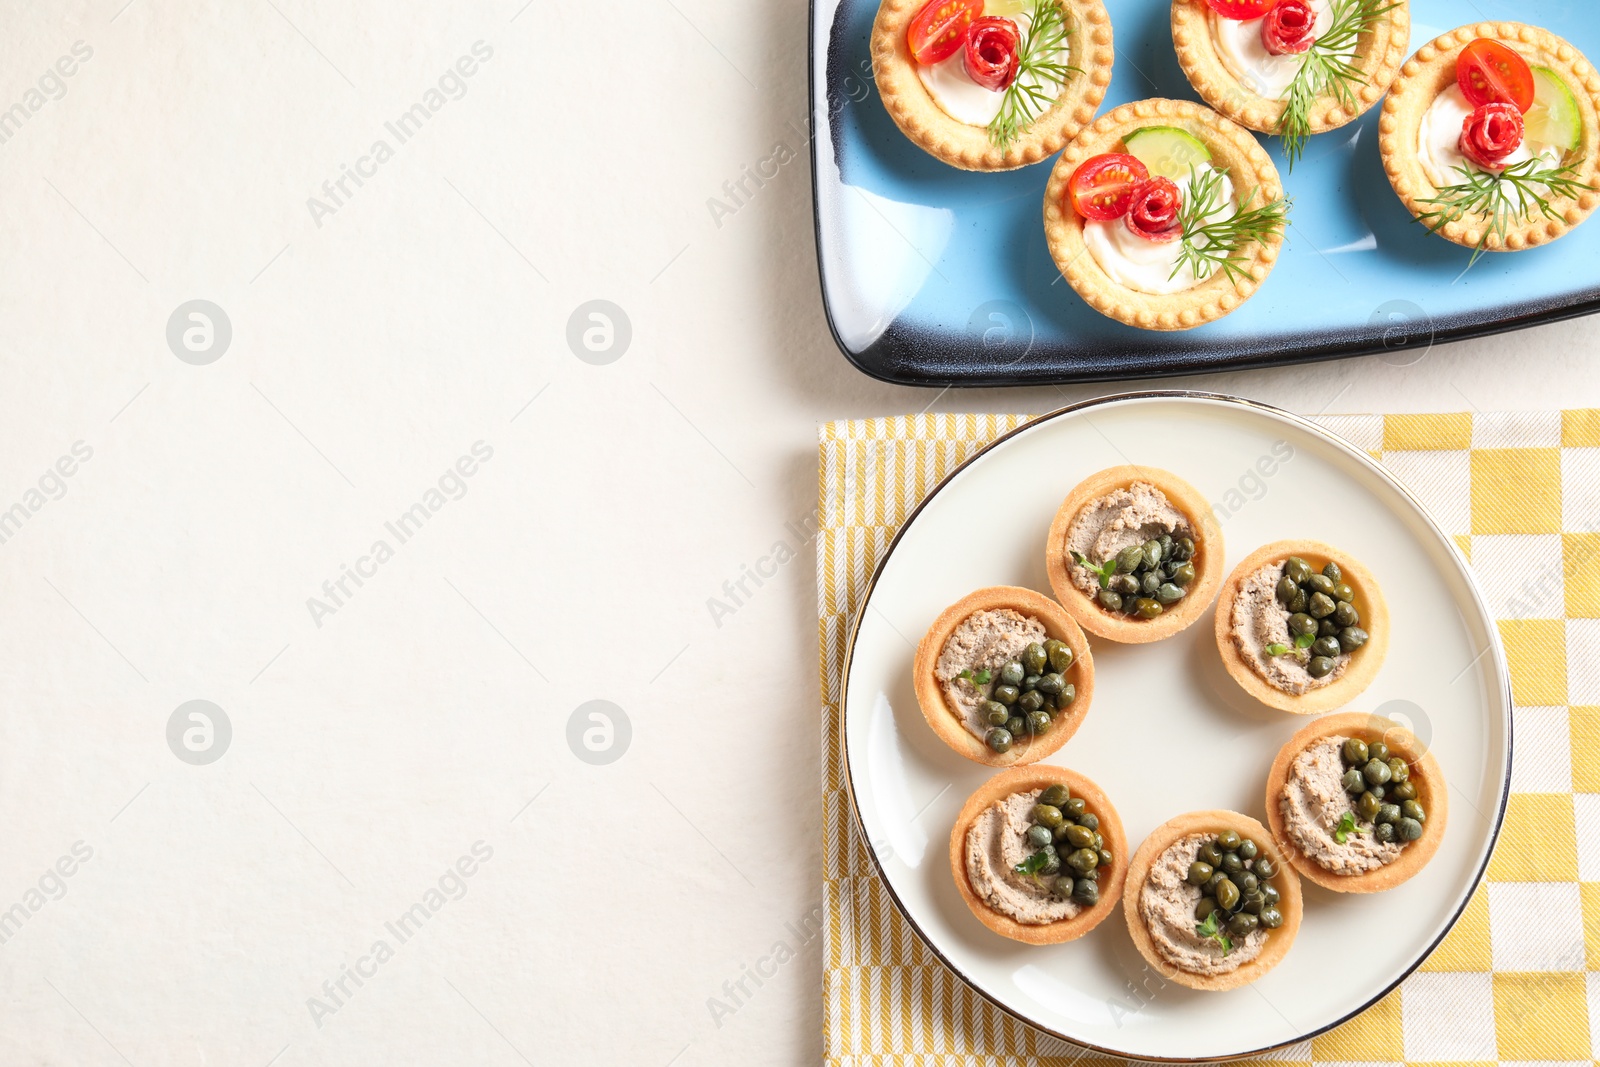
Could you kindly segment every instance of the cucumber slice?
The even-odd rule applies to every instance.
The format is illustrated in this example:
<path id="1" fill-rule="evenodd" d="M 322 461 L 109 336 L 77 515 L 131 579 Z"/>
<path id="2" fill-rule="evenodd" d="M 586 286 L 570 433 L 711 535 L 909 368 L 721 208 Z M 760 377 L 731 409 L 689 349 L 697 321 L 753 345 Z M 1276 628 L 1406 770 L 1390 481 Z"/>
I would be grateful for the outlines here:
<path id="1" fill-rule="evenodd" d="M 1169 126 L 1153 126 L 1140 129 L 1127 136 L 1124 141 L 1127 151 L 1141 161 L 1152 175 L 1164 177 L 1180 183 L 1188 179 L 1192 167 L 1211 162 L 1211 154 L 1203 143 L 1182 129 Z"/>
<path id="2" fill-rule="evenodd" d="M 1030 5 L 1028 0 L 986 0 L 984 14 L 988 16 L 998 16 L 1013 17 L 1026 13 Z"/>
<path id="3" fill-rule="evenodd" d="M 1582 118 L 1574 94 L 1556 73 L 1546 68 L 1531 67 L 1535 83 L 1535 102 L 1524 117 L 1525 136 L 1528 140 L 1554 145 L 1569 151 L 1578 148 L 1582 135 Z"/>

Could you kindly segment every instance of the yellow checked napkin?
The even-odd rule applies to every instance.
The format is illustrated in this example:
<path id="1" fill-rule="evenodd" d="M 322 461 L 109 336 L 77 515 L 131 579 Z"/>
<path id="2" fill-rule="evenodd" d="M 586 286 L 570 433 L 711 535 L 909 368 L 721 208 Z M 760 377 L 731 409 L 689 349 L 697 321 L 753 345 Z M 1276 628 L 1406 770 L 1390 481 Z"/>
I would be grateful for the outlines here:
<path id="1" fill-rule="evenodd" d="M 1600 531 L 1600 408 L 1559 412 L 1322 417 L 1318 422 L 1372 453 L 1425 503 L 1474 566 L 1502 635 L 1512 670 L 1516 725 L 1512 794 L 1504 831 L 1484 882 L 1446 942 L 1396 992 L 1339 1029 L 1271 1056 L 1273 1062 L 1562 1063 L 1600 1067 Z M 985 444 L 1028 419 L 1020 415 L 923 415 L 826 424 L 820 429 L 818 570 L 824 812 L 824 1043 L 826 1063 L 844 1065 L 1092 1064 L 1093 1058 L 1016 1022 L 971 992 L 923 946 L 884 893 L 850 811 L 839 739 L 841 672 L 850 625 L 876 565 L 905 518 L 938 481 Z"/>

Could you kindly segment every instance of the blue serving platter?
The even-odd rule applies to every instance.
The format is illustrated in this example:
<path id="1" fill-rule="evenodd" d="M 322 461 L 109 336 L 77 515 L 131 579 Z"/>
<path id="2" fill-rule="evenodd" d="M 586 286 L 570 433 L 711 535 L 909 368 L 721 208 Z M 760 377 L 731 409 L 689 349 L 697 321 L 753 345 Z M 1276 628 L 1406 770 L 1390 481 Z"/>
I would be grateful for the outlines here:
<path id="1" fill-rule="evenodd" d="M 1274 137 L 1259 137 L 1277 162 L 1294 205 L 1285 250 L 1259 293 L 1231 315 L 1193 330 L 1166 334 L 1127 327 L 1090 309 L 1060 276 L 1045 246 L 1041 201 L 1053 160 L 1005 173 L 967 173 L 932 158 L 903 137 L 873 88 L 869 38 L 878 0 L 811 0 L 812 165 L 819 268 L 830 329 L 847 358 L 872 377 L 905 384 L 973 386 L 1079 382 L 1288 364 L 1415 347 L 1525 327 L 1600 310 L 1600 219 L 1578 228 L 1551 245 L 1519 253 L 1485 255 L 1468 270 L 1471 252 L 1425 232 L 1398 200 L 1383 171 L 1375 138 L 1381 104 L 1351 125 L 1315 138 L 1291 174 Z M 1170 0 L 1109 0 L 1116 54 L 1113 81 L 1101 110 L 1153 96 L 1198 100 L 1177 62 L 1170 36 Z M 1591 0 L 1412 0 L 1412 50 L 1457 25 L 1487 20 L 1529 20 L 1563 36 L 1593 59 L 1600 56 L 1600 7 Z"/>

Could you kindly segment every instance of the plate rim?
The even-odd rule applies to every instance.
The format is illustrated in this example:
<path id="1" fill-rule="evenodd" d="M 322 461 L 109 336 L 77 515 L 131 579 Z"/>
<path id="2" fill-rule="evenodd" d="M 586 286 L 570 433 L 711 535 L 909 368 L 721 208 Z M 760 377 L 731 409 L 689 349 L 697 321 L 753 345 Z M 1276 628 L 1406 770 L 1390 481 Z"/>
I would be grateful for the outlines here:
<path id="1" fill-rule="evenodd" d="M 1590 290 L 1587 298 L 1547 300 L 1537 298 L 1507 306 L 1499 316 L 1442 326 L 1429 315 L 1426 328 L 1396 344 L 1360 336 L 1341 339 L 1331 331 L 1308 335 L 1285 356 L 1268 342 L 1271 336 L 1259 335 L 1244 354 L 1230 354 L 1209 362 L 1183 358 L 1181 344 L 1160 357 L 1113 370 L 1076 372 L 1065 362 L 1042 374 L 1006 375 L 1001 366 L 951 374 L 913 372 L 867 358 L 895 328 L 892 319 L 880 337 L 859 351 L 848 346 L 839 334 L 834 318 L 823 254 L 823 223 L 819 189 L 819 137 L 833 138 L 835 115 L 819 113 L 817 63 L 819 39 L 824 40 L 824 55 L 833 42 L 832 27 L 819 26 L 818 3 L 832 3 L 835 9 L 850 0 L 808 0 L 807 90 L 812 219 L 820 297 L 829 334 L 848 363 L 870 378 L 891 384 L 915 387 L 1001 388 L 1022 385 L 1073 384 L 1205 374 L 1334 361 L 1421 348 L 1424 353 L 1439 345 L 1510 333 L 1600 313 L 1600 290 Z M 824 102 L 833 87 L 827 80 L 825 66 L 821 88 Z M 915 336 L 901 340 L 912 345 L 920 343 Z"/>
<path id="2" fill-rule="evenodd" d="M 1450 547 L 1454 541 L 1415 494 L 1365 451 L 1306 417 L 1251 398 L 1207 391 L 1154 389 L 1120 392 L 1069 404 L 1032 418 L 993 439 L 939 480 L 903 520 L 873 571 L 851 623 L 840 675 L 838 740 L 844 765 L 844 781 L 854 827 L 864 840 L 871 840 L 858 804 L 847 722 L 849 683 L 861 623 L 883 572 L 905 534 L 922 512 L 957 476 L 1008 440 L 1047 422 L 1091 409 L 1136 400 L 1199 400 L 1237 406 L 1285 419 L 1359 461 L 1411 503 L 1437 538 Z M 1488 846 L 1460 904 L 1439 934 L 1392 982 L 1339 1018 L 1284 1041 L 1218 1055 L 1199 1057 L 1136 1056 L 1137 1063 L 1217 1063 L 1277 1051 L 1321 1035 L 1360 1015 L 1395 990 L 1431 956 L 1460 921 L 1485 876 L 1496 847 L 1508 807 L 1514 751 L 1514 704 L 1509 667 L 1494 615 L 1489 611 L 1476 576 L 1458 553 L 1454 559 L 1481 617 L 1487 621 L 1495 676 L 1504 698 L 1501 709 L 1507 742 L 1498 803 L 1489 831 Z M 895 908 L 928 951 L 969 990 L 1010 1017 L 1036 1031 L 1092 1053 L 1127 1059 L 1128 1052 L 1090 1043 L 1047 1026 L 1006 1005 L 975 983 L 936 945 L 901 900 L 874 849 L 866 848 L 875 875 Z"/>

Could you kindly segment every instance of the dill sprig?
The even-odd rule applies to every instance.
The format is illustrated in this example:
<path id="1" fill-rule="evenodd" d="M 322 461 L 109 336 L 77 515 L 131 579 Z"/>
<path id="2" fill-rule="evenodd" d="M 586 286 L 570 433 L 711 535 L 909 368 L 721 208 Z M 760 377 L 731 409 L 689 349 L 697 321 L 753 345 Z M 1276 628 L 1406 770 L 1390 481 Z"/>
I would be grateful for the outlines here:
<path id="1" fill-rule="evenodd" d="M 1290 203 L 1284 197 L 1251 208 L 1260 190 L 1254 188 L 1242 199 L 1240 211 L 1224 219 L 1206 221 L 1223 207 L 1222 179 L 1227 170 L 1208 169 L 1204 173 L 1192 166 L 1188 190 L 1178 214 L 1182 229 L 1178 259 L 1169 277 L 1175 277 L 1186 264 L 1197 279 L 1204 280 L 1220 268 L 1236 283 L 1248 275 L 1235 259 L 1248 244 L 1263 244 L 1284 228 Z"/>
<path id="2" fill-rule="evenodd" d="M 1511 223 L 1525 224 L 1534 221 L 1536 215 L 1559 222 L 1563 217 L 1550 202 L 1549 196 L 1572 199 L 1595 188 L 1579 180 L 1581 159 L 1575 163 L 1550 166 L 1537 156 L 1496 172 L 1461 166 L 1455 168 L 1464 175 L 1464 181 L 1437 189 L 1438 196 L 1419 201 L 1433 206 L 1432 210 L 1419 214 L 1418 219 L 1433 233 L 1468 215 L 1482 216 L 1488 222 L 1468 264 L 1469 269 L 1485 251 L 1491 235 L 1498 236 L 1503 246 Z"/>
<path id="3" fill-rule="evenodd" d="M 1021 36 L 1018 53 L 1018 68 L 1012 83 L 1005 89 L 999 112 L 987 127 L 991 142 L 1003 151 L 1008 149 L 1024 129 L 1055 103 L 1068 76 L 1082 72 L 1076 67 L 1056 61 L 1053 57 L 1064 48 L 1071 32 L 1060 0 L 1032 0 L 1029 25 Z M 1044 88 L 1050 84 L 1057 86 L 1053 92 Z"/>
<path id="4" fill-rule="evenodd" d="M 1304 60 L 1289 88 L 1284 109 L 1275 132 L 1281 137 L 1290 170 L 1301 155 L 1310 136 L 1311 110 L 1319 98 L 1332 94 L 1346 110 L 1354 110 L 1357 105 L 1354 87 L 1367 79 L 1357 62 L 1353 50 L 1360 36 L 1372 30 L 1384 16 L 1398 7 L 1399 3 L 1382 0 L 1334 0 L 1331 25 L 1326 33 L 1316 39 L 1304 55 Z"/>

